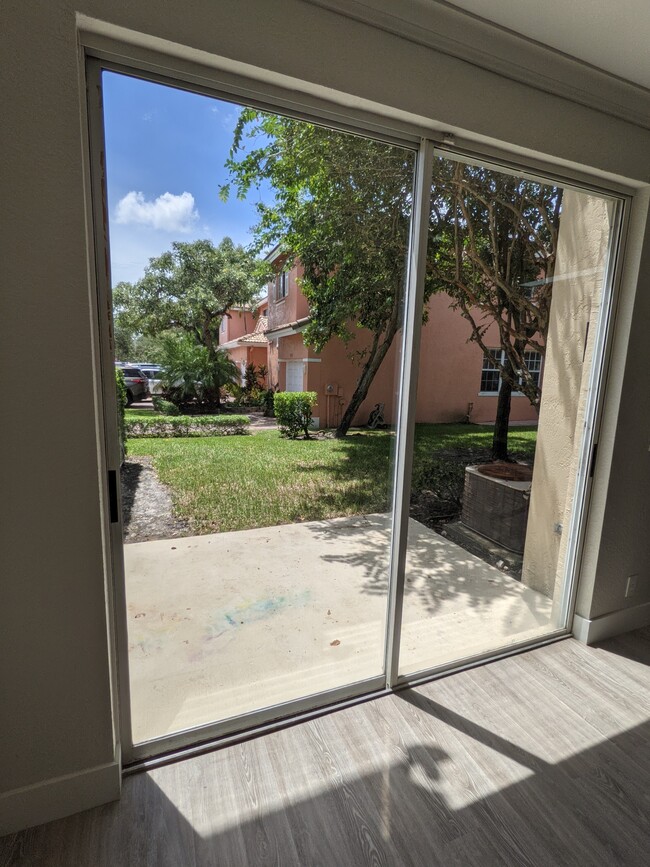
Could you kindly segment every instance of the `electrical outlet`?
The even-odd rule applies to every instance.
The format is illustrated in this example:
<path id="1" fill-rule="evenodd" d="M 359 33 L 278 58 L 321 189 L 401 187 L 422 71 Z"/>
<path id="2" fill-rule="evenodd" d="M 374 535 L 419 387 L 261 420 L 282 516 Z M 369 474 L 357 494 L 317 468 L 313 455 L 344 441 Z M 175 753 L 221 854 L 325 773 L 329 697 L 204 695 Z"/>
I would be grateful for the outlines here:
<path id="1" fill-rule="evenodd" d="M 626 584 L 625 597 L 627 598 L 631 597 L 635 595 L 637 589 L 638 577 L 638 573 L 628 576 Z"/>

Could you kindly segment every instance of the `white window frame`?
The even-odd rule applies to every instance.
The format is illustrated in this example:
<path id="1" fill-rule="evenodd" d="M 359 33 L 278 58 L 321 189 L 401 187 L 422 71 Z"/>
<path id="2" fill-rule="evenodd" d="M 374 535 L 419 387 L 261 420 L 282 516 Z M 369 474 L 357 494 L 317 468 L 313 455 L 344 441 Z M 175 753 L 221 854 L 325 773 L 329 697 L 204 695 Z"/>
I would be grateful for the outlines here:
<path id="1" fill-rule="evenodd" d="M 284 301 L 288 295 L 289 283 L 288 276 L 288 272 L 283 270 L 277 274 L 274 282 L 275 294 L 275 303 Z"/>
<path id="2" fill-rule="evenodd" d="M 524 357 L 534 354 L 537 358 L 533 360 L 540 362 L 538 370 L 530 370 L 530 373 L 538 373 L 538 385 L 541 381 L 543 365 L 543 355 L 536 350 L 525 350 Z M 491 397 L 498 396 L 502 382 L 502 377 L 499 369 L 498 385 L 496 391 L 487 391 L 480 388 L 478 395 Z M 505 350 L 494 348 L 489 351 L 498 359 L 501 365 L 505 365 Z M 498 368 L 490 368 L 486 367 L 486 362 L 492 363 L 485 352 L 483 355 L 481 373 L 481 381 L 485 372 L 498 370 Z M 513 391 L 511 397 L 525 397 L 524 393 L 520 391 Z"/>

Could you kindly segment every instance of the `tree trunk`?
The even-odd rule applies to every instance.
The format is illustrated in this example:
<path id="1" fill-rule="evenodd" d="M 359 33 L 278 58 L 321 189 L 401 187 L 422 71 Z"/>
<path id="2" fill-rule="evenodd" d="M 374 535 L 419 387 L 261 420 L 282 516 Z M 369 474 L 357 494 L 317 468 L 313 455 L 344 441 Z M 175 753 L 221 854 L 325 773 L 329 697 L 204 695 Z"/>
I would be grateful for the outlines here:
<path id="1" fill-rule="evenodd" d="M 394 320 L 390 322 L 389 329 L 380 345 L 376 336 L 374 344 L 352 397 L 335 432 L 335 438 L 342 438 L 346 435 L 359 408 L 367 396 L 370 386 L 392 342 L 397 330 L 396 316 Z"/>
<path id="2" fill-rule="evenodd" d="M 508 461 L 508 437 L 511 402 L 512 387 L 509 381 L 502 377 L 498 397 L 497 409 L 494 428 L 492 448 L 492 458 L 496 461 Z M 508 362 L 505 366 L 510 366 Z"/>

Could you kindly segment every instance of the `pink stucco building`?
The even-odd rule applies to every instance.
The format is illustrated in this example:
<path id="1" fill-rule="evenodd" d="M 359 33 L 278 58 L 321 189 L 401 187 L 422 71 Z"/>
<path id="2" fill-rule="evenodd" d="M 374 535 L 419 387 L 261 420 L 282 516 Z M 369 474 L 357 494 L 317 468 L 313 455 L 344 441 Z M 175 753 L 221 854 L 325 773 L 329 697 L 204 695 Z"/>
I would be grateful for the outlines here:
<path id="1" fill-rule="evenodd" d="M 289 267 L 285 257 L 276 249 L 269 257 L 278 269 L 275 278 L 269 285 L 267 297 L 253 310 L 232 310 L 230 319 L 224 319 L 221 344 L 240 366 L 250 362 L 267 365 L 269 385 L 284 391 L 315 391 L 319 399 L 314 409 L 314 421 L 321 427 L 335 427 L 352 395 L 360 372 L 359 365 L 349 356 L 369 343 L 370 335 L 362 329 L 347 345 L 337 338 L 330 340 L 319 354 L 304 343 L 303 332 L 309 320 L 309 305 L 298 284 L 302 271 L 298 261 Z M 428 304 L 429 318 L 422 331 L 416 417 L 417 422 L 460 422 L 468 417 L 472 423 L 494 423 L 500 377 L 477 344 L 468 341 L 470 330 L 467 321 L 451 307 L 451 298 L 442 293 L 432 296 Z M 397 367 L 401 340 L 398 334 L 373 381 L 368 394 L 355 419 L 355 424 L 364 424 L 375 404 L 384 403 L 384 419 L 391 424 L 396 419 Z M 526 397 L 515 393 L 512 398 L 511 422 L 537 423 L 537 413 Z M 529 353 L 529 369 L 542 377 L 542 360 L 538 353 Z M 499 347 L 498 328 L 494 325 L 487 330 L 488 347 Z"/>
<path id="2" fill-rule="evenodd" d="M 220 328 L 220 347 L 227 350 L 232 360 L 236 363 L 240 370 L 243 384 L 247 364 L 253 364 L 258 368 L 262 365 L 268 366 L 268 343 L 265 333 L 267 329 L 267 310 L 268 304 L 266 299 L 253 309 L 241 307 L 232 308 L 222 320 Z"/>

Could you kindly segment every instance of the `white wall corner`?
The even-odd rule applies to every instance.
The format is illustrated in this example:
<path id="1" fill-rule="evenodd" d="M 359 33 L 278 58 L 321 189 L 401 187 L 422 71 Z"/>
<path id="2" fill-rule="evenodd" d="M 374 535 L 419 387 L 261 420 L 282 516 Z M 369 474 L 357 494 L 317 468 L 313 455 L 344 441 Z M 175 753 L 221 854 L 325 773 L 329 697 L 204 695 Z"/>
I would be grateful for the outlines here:
<path id="1" fill-rule="evenodd" d="M 573 637 L 582 642 L 589 645 L 634 630 L 650 625 L 650 602 L 641 605 L 606 614 L 591 620 L 576 614 L 573 621 L 572 630 Z"/>
<path id="2" fill-rule="evenodd" d="M 75 813 L 119 799 L 121 792 L 121 761 L 118 747 L 116 758 L 109 763 L 68 775 L 43 781 L 0 794 L 0 836 L 5 835 L 71 815 Z"/>

